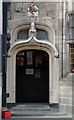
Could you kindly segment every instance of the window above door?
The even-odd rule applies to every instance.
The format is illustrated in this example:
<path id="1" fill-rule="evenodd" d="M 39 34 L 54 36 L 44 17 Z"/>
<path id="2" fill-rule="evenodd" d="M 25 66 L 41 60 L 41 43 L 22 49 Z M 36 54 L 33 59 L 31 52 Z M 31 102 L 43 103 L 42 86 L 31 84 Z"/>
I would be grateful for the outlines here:
<path id="1" fill-rule="evenodd" d="M 48 34 L 45 30 L 37 29 L 36 30 L 36 35 L 37 39 L 42 40 L 48 40 Z M 29 29 L 24 29 L 26 30 L 20 30 L 17 35 L 17 39 L 19 40 L 20 38 L 20 40 L 24 39 L 28 39 L 29 37 Z"/>
<path id="2" fill-rule="evenodd" d="M 19 31 L 17 35 L 17 39 L 28 39 L 29 37 L 29 29 L 27 29 Z"/>
<path id="3" fill-rule="evenodd" d="M 36 28 L 37 34 L 37 39 L 42 40 L 48 40 L 48 34 L 45 30 L 37 29 Z"/>

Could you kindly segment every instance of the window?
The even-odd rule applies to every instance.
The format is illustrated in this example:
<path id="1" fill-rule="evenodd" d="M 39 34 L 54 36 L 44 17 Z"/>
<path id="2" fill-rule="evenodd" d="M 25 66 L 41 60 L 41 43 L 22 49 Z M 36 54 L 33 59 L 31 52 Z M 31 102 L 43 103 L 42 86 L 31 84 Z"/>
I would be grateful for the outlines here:
<path id="1" fill-rule="evenodd" d="M 27 51 L 27 65 L 32 65 L 33 63 L 33 52 L 31 51 Z"/>
<path id="2" fill-rule="evenodd" d="M 47 40 L 48 38 L 48 33 L 46 31 L 38 29 L 36 29 L 37 33 L 37 39 L 41 40 L 42 39 L 43 40 Z"/>
<path id="3" fill-rule="evenodd" d="M 74 28 L 70 28 L 69 36 L 69 40 L 74 40 Z"/>
<path id="4" fill-rule="evenodd" d="M 74 40 L 74 15 L 73 14 L 69 16 L 69 40 Z"/>
<path id="5" fill-rule="evenodd" d="M 70 71 L 73 72 L 74 72 L 74 44 L 70 44 Z"/>
<path id="6" fill-rule="evenodd" d="M 24 52 L 23 51 L 18 53 L 16 58 L 17 60 L 17 64 L 19 67 L 24 65 Z"/>
<path id="7" fill-rule="evenodd" d="M 27 29 L 25 30 L 23 30 L 19 31 L 17 35 L 17 39 L 28 39 L 29 35 L 29 30 Z"/>

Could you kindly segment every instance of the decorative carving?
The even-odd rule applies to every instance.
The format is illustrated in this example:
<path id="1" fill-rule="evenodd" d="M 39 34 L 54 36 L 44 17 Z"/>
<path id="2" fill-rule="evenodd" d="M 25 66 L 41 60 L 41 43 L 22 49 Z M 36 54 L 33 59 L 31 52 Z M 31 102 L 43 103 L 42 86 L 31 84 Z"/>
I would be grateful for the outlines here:
<path id="1" fill-rule="evenodd" d="M 29 31 L 29 37 L 37 36 L 36 35 L 36 31 L 34 22 L 32 22 L 31 25 L 31 27 Z"/>
<path id="2" fill-rule="evenodd" d="M 40 9 L 33 3 L 32 3 L 28 9 L 28 16 L 31 17 L 37 17 L 39 14 L 38 10 Z"/>
<path id="3" fill-rule="evenodd" d="M 10 47 L 8 54 L 8 56 L 11 56 L 11 52 L 14 47 L 19 45 L 28 43 L 32 40 L 33 40 L 37 43 L 40 44 L 38 43 L 46 45 L 50 47 L 54 50 L 54 57 L 58 58 L 59 56 L 58 50 L 57 49 L 51 42 L 42 40 L 39 40 L 35 37 L 30 37 L 30 38 L 24 41 L 25 40 L 16 42 Z"/>
<path id="4" fill-rule="evenodd" d="M 32 22 L 31 25 L 31 29 L 29 29 L 33 32 L 36 31 L 34 26 L 35 26 L 34 22 Z"/>

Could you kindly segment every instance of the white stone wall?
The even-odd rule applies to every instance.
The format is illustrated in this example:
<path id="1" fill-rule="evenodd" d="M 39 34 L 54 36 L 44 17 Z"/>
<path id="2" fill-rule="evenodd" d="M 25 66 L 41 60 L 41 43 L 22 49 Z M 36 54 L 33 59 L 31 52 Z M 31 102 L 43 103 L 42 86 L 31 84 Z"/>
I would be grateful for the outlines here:
<path id="1" fill-rule="evenodd" d="M 66 30 L 67 26 L 66 21 L 66 13 L 68 8 L 66 7 L 70 6 L 64 2 L 65 3 L 59 2 L 60 3 L 54 2 L 45 2 L 43 3 L 38 2 L 34 3 L 39 7 L 39 15 L 36 19 L 30 18 L 28 18 L 27 12 L 27 8 L 29 7 L 31 3 L 11 3 L 11 7 L 9 7 L 8 12 L 8 29 L 11 29 L 11 39 L 12 37 L 11 41 L 10 41 L 12 45 L 13 40 L 12 39 L 16 39 L 18 38 L 13 38 L 15 36 L 12 36 L 15 25 L 16 27 L 20 25 L 24 25 L 25 23 L 36 22 L 34 23 L 45 22 L 45 20 L 47 24 L 50 24 L 51 29 L 53 29 L 55 33 L 55 41 L 53 41 L 51 34 L 48 34 L 49 36 L 50 41 L 53 43 L 55 43 L 57 50 L 58 48 L 59 54 L 59 66 L 60 64 L 59 73 L 61 79 L 63 73 L 64 77 L 66 75 L 69 73 L 69 47 L 66 43 L 67 38 L 66 37 Z M 62 74 L 62 70 L 63 68 L 63 72 Z M 63 56 L 62 54 L 63 51 Z M 63 23 L 62 21 L 63 19 Z M 62 27 L 63 25 L 63 29 Z M 62 35 L 63 33 L 63 37 Z"/>
<path id="2" fill-rule="evenodd" d="M 7 30 L 8 28 L 11 32 L 11 40 L 10 42 L 11 46 L 15 43 L 15 39 L 17 42 L 17 34 L 19 30 L 27 27 L 27 25 L 28 25 L 30 29 L 30 24 L 31 22 L 35 22 L 35 27 L 39 27 L 40 28 L 43 24 L 43 28 L 47 30 L 48 32 L 49 37 L 49 41 L 54 45 L 55 45 L 59 53 L 59 58 L 54 58 L 52 49 L 51 51 L 49 46 L 49 48 L 48 48 L 51 55 L 51 59 L 52 59 L 50 63 L 51 68 L 50 71 L 50 75 L 51 77 L 49 81 L 50 81 L 50 88 L 49 88 L 51 93 L 48 94 L 51 94 L 50 101 L 52 103 L 58 102 L 57 98 L 59 98 L 60 91 L 58 94 L 58 86 L 60 86 L 59 81 L 61 80 L 62 74 L 64 78 L 69 72 L 69 45 L 67 44 L 66 43 L 67 38 L 66 33 L 67 24 L 66 21 L 67 18 L 66 17 L 67 13 L 71 10 L 71 6 L 70 1 L 67 5 L 67 2 L 59 3 L 61 2 L 56 3 L 56 2 L 44 3 L 40 2 L 35 3 L 39 8 L 39 15 L 38 17 L 34 19 L 32 18 L 28 18 L 27 13 L 27 9 L 30 5 L 32 3 L 27 3 L 27 2 L 25 3 L 12 3 L 9 5 L 8 12 L 8 23 Z M 15 89 L 12 89 L 15 88 L 15 72 L 16 70 L 14 68 L 15 68 L 15 64 L 16 64 L 15 60 L 14 60 L 16 55 L 13 51 L 12 54 L 13 52 L 13 60 L 12 58 L 12 57 L 8 58 L 7 63 L 7 92 L 11 93 L 10 94 L 10 98 L 7 98 L 7 102 L 15 102 Z M 13 76 L 13 86 L 11 89 L 11 80 L 12 76 Z M 23 45 L 22 44 L 20 47 L 20 50 L 25 49 L 27 48 L 23 48 Z M 18 48 L 14 48 L 15 51 L 19 51 L 18 46 L 16 47 Z M 14 70 L 13 72 L 14 72 L 13 75 L 12 74 L 12 67 Z M 41 49 L 46 49 L 44 50 L 48 51 L 45 47 Z M 52 33 L 56 34 L 55 35 L 55 37 L 54 37 Z M 14 67 L 11 63 L 14 62 Z M 55 89 L 56 90 L 56 94 L 55 95 L 55 91 L 54 93 Z M 9 62 L 11 65 L 12 66 L 9 66 Z M 55 70 L 54 72 L 53 74 L 53 70 Z M 57 82 L 55 82 L 56 80 L 57 78 Z M 57 72 L 57 77 L 56 75 Z M 62 70 L 63 68 L 63 72 Z M 10 74 L 10 70 L 11 72 Z M 57 89 L 56 87 L 57 85 Z"/>
<path id="3" fill-rule="evenodd" d="M 54 47 L 56 45 L 57 50 L 58 48 L 58 16 L 58 6 L 59 4 L 51 2 L 50 3 L 46 3 L 38 2 L 40 3 L 35 3 L 39 8 L 39 15 L 38 17 L 34 19 L 35 18 L 29 18 L 27 15 L 27 9 L 30 5 L 32 3 L 11 3 L 11 8 L 9 4 L 8 13 L 8 25 L 7 29 L 10 29 L 11 31 L 11 42 L 10 40 L 11 47 L 15 42 L 19 42 L 17 40 L 17 34 L 20 29 L 24 29 L 28 27 L 27 26 L 30 28 L 31 21 L 35 23 L 35 27 L 43 29 L 47 31 L 48 33 L 49 39 L 48 41 L 52 43 Z M 41 49 L 47 51 L 50 56 L 50 65 L 49 70 L 50 68 L 49 79 L 49 103 L 58 103 L 59 99 L 58 100 L 59 96 L 58 90 L 59 82 L 59 64 L 58 58 L 55 58 L 54 56 L 54 52 L 49 45 L 42 45 L 42 47 L 40 47 L 39 42 L 37 45 L 38 47 L 35 46 L 36 49 Z M 15 59 L 17 51 L 21 50 L 26 49 L 26 47 L 24 49 L 23 46 L 27 45 L 27 48 L 32 49 L 34 49 L 33 48 L 32 44 L 35 44 L 35 41 L 32 41 L 32 43 L 31 42 L 29 43 L 30 47 L 28 47 L 28 44 L 25 45 L 25 44 L 18 46 L 14 47 L 11 52 L 11 57 L 8 57 L 7 60 L 7 93 L 10 93 L 10 97 L 8 99 L 7 97 L 7 102 L 10 103 L 15 103 L 16 101 L 16 95 L 15 91 L 16 83 L 16 63 Z M 56 67 L 58 67 L 57 69 L 56 71 Z M 13 51 L 14 49 L 14 53 Z M 10 62 L 10 66 L 9 64 Z M 57 81 L 56 79 L 57 77 Z"/>
<path id="4" fill-rule="evenodd" d="M 73 95 L 72 91 L 74 84 L 73 78 L 74 76 L 71 72 L 67 77 L 64 78 L 60 81 L 60 85 L 59 89 L 60 93 L 59 104 L 60 102 L 59 106 L 61 106 L 59 108 L 60 112 L 64 112 L 70 114 L 72 114 L 72 99 Z"/>

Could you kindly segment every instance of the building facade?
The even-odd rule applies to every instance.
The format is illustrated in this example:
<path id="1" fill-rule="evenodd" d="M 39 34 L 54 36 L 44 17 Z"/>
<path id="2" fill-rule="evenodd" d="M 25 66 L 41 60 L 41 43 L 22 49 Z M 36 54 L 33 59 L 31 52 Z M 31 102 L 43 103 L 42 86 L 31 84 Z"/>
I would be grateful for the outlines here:
<path id="1" fill-rule="evenodd" d="M 73 4 L 70 0 L 70 2 L 65 1 L 63 2 L 33 2 L 35 3 L 29 2 L 11 2 L 7 4 L 7 29 L 6 27 L 7 33 L 7 60 L 6 81 L 6 93 L 10 94 L 9 95 L 6 99 L 7 104 L 28 103 L 48 103 L 53 106 L 54 105 L 59 105 L 59 110 L 63 111 L 68 112 L 70 113 L 72 109 L 72 77 L 74 69 L 74 54 L 73 33 L 73 26 L 72 22 L 73 18 L 72 5 Z M 32 12 L 31 10 L 32 4 L 33 5 Z M 69 112 L 67 108 L 71 108 Z M 34 11 L 35 6 L 37 11 Z"/>

